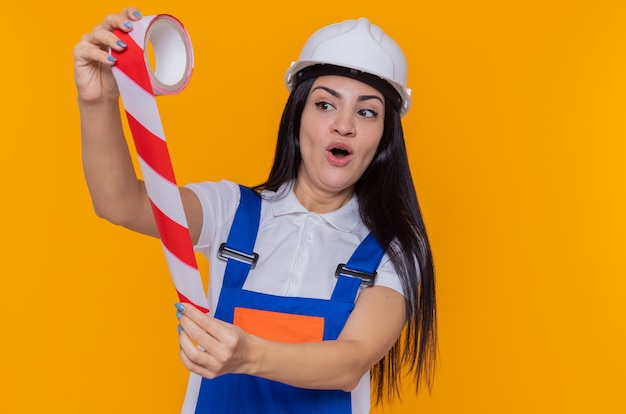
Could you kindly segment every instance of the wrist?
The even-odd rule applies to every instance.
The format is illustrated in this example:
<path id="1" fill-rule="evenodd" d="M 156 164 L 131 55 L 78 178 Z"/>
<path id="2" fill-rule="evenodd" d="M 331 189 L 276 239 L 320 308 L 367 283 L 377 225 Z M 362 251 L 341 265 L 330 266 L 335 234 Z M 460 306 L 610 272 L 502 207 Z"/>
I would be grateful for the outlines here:
<path id="1" fill-rule="evenodd" d="M 120 111 L 119 101 L 117 98 L 113 99 L 109 98 L 105 99 L 100 99 L 96 101 L 82 99 L 79 95 L 78 99 L 79 111 L 83 119 L 89 119 L 94 118 L 99 119 L 103 119 L 110 115 L 117 117 L 119 117 Z"/>
<path id="2" fill-rule="evenodd" d="M 92 108 L 100 110 L 107 107 L 118 107 L 119 103 L 119 95 L 111 96 L 105 96 L 95 99 L 85 97 L 78 93 L 77 100 L 80 108 L 90 110 L 88 109 Z"/>
<path id="3" fill-rule="evenodd" d="M 265 352 L 265 346 L 267 341 L 259 337 L 249 334 L 245 334 L 247 343 L 245 355 L 245 360 L 242 366 L 242 373 L 254 376 L 259 376 L 261 369 L 260 369 L 263 365 L 263 356 Z"/>

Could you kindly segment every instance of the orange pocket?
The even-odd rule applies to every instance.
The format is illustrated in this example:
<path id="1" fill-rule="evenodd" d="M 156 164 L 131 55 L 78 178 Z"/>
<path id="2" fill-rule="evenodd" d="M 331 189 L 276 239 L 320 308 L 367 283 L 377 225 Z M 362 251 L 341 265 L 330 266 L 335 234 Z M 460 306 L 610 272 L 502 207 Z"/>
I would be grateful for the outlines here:
<path id="1" fill-rule="evenodd" d="M 322 317 L 300 315 L 245 308 L 234 308 L 234 324 L 238 326 L 248 333 L 273 341 L 295 343 L 320 341 L 323 340 L 324 326 L 324 318 Z"/>

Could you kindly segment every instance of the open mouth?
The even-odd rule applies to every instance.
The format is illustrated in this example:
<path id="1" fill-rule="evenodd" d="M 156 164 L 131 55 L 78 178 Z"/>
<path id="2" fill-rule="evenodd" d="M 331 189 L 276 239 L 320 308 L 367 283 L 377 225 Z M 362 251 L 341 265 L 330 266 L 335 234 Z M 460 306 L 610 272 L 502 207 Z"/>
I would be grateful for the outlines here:
<path id="1" fill-rule="evenodd" d="M 344 158 L 350 155 L 350 153 L 348 150 L 341 148 L 331 148 L 330 151 L 334 157 L 339 158 Z"/>
<path id="2" fill-rule="evenodd" d="M 326 149 L 327 158 L 331 165 L 342 167 L 350 163 L 354 156 L 354 155 L 349 144 L 340 141 L 336 141 L 328 145 Z"/>

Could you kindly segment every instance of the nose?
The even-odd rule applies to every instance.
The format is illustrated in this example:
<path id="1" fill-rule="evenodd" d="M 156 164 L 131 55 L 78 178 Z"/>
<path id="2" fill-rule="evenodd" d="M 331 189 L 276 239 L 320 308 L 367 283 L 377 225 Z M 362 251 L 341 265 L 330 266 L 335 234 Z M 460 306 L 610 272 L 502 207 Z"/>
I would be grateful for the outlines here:
<path id="1" fill-rule="evenodd" d="M 356 132 L 355 124 L 353 119 L 352 114 L 347 111 L 338 111 L 334 119 L 332 124 L 332 128 L 333 132 L 340 134 L 342 136 L 354 136 Z"/>

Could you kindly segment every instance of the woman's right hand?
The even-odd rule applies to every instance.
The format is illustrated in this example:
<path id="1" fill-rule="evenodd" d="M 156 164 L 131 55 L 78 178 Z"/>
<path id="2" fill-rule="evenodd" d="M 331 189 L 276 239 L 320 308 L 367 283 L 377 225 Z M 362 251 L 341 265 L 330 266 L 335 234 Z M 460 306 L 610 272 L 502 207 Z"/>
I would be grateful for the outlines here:
<path id="1" fill-rule="evenodd" d="M 112 100 L 117 100 L 119 93 L 116 82 L 112 74 L 111 67 L 116 63 L 108 52 L 109 48 L 122 52 L 126 47 L 113 32 L 114 28 L 127 32 L 133 29 L 130 22 L 141 19 L 141 13 L 135 8 L 130 7 L 125 9 L 119 14 L 112 14 L 107 17 L 89 33 L 85 34 L 74 49 L 74 75 L 79 101 L 83 103 L 97 103 Z"/>

